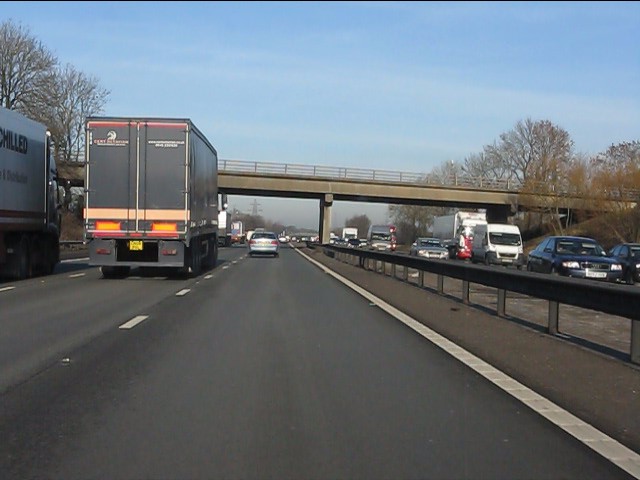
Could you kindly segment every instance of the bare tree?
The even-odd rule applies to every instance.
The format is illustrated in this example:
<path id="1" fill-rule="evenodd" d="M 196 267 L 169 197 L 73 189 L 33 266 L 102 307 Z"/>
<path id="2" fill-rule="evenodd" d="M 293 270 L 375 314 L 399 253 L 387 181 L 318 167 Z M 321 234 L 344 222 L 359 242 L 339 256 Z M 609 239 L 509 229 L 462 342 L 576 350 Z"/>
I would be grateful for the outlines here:
<path id="1" fill-rule="evenodd" d="M 558 170 L 569 163 L 572 157 L 573 143 L 567 131 L 547 120 L 535 121 L 528 119 L 517 123 L 514 129 L 501 135 L 499 143 L 485 151 L 496 158 L 495 160 L 508 167 L 513 176 L 523 184 L 532 180 L 546 183 L 551 182 L 555 185 L 558 179 Z"/>
<path id="2" fill-rule="evenodd" d="M 389 215 L 393 222 L 398 227 L 398 242 L 401 244 L 411 244 L 417 237 L 426 236 L 429 228 L 433 220 L 433 208 L 424 206 L 414 205 L 392 205 L 388 206 Z"/>
<path id="3" fill-rule="evenodd" d="M 616 242 L 637 242 L 640 238 L 640 209 L 638 205 L 640 198 L 640 141 L 632 141 L 610 146 L 605 152 L 598 155 L 592 160 L 591 165 L 594 171 L 591 189 L 598 193 L 596 200 L 602 211 L 607 211 L 608 215 L 603 216 L 607 230 Z"/>
<path id="4" fill-rule="evenodd" d="M 515 180 L 515 176 L 503 155 L 500 155 L 498 147 L 495 142 L 491 145 L 486 145 L 482 152 L 469 155 L 464 161 L 464 172 L 470 181 L 477 183 L 478 179 L 497 180 Z"/>
<path id="5" fill-rule="evenodd" d="M 432 171 L 427 175 L 426 182 L 430 184 L 452 185 L 456 185 L 464 175 L 464 170 L 463 165 L 452 160 L 448 160 L 443 162 L 438 166 L 432 169 Z"/>
<path id="6" fill-rule="evenodd" d="M 0 104 L 6 108 L 18 110 L 32 117 L 36 106 L 47 94 L 47 89 L 53 70 L 57 64 L 57 58 L 35 38 L 31 34 L 27 28 L 8 20 L 0 24 Z"/>
<path id="7" fill-rule="evenodd" d="M 68 63 L 64 68 L 59 69 L 56 73 L 51 84 L 52 100 L 51 108 L 47 109 L 47 113 L 54 146 L 54 151 L 57 160 L 64 162 L 77 162 L 83 160 L 85 140 L 84 131 L 84 123 L 87 116 L 95 115 L 101 113 L 108 97 L 109 92 L 100 86 L 96 79 L 81 72 Z"/>
<path id="8" fill-rule="evenodd" d="M 356 227 L 358 230 L 358 234 L 360 238 L 365 238 L 368 232 L 371 222 L 370 218 L 365 214 L 360 215 L 355 215 L 349 218 L 345 222 L 345 227 Z"/>
<path id="9" fill-rule="evenodd" d="M 573 155 L 573 143 L 567 131 L 547 120 L 535 121 L 527 119 L 517 123 L 514 129 L 500 135 L 500 140 L 492 145 L 486 146 L 484 150 L 485 156 L 489 157 L 491 163 L 505 169 L 510 179 L 515 179 L 521 186 L 521 192 L 534 195 L 539 203 L 543 204 L 535 220 L 532 214 L 528 214 L 525 221 L 526 229 L 533 228 L 535 223 L 541 223 L 545 215 L 549 215 L 554 221 L 554 229 L 559 232 L 563 232 L 563 226 L 560 220 L 560 208 L 559 196 L 568 193 L 568 177 Z"/>

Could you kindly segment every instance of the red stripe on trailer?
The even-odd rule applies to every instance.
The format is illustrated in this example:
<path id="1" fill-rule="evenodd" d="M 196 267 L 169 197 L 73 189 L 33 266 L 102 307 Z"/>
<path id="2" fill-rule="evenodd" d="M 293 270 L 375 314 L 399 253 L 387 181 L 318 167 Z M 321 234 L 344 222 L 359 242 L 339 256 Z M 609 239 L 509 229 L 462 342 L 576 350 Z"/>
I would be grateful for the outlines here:
<path id="1" fill-rule="evenodd" d="M 144 122 L 143 124 L 149 127 L 171 128 L 178 129 L 182 129 L 187 127 L 187 123 L 171 123 L 149 122 Z"/>
<path id="2" fill-rule="evenodd" d="M 132 123 L 128 122 L 109 122 L 93 121 L 88 123 L 89 128 L 90 127 L 98 126 L 107 127 L 125 127 L 130 125 Z"/>

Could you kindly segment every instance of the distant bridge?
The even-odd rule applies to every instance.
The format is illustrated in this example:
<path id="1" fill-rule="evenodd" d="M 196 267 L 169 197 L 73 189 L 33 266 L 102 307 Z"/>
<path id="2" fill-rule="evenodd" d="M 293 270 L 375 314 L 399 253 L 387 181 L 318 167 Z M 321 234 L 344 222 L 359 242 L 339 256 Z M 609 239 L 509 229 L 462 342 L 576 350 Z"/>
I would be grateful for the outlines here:
<path id="1" fill-rule="evenodd" d="M 430 174 L 354 168 L 229 160 L 219 159 L 219 189 L 226 194 L 257 196 L 268 196 L 318 199 L 320 203 L 320 217 L 319 228 L 323 242 L 327 243 L 330 227 L 330 207 L 334 201 L 376 202 L 390 204 L 403 204 L 486 209 L 489 221 L 505 222 L 509 216 L 520 210 L 547 208 L 551 207 L 564 210 L 585 208 L 593 199 L 558 191 L 551 194 L 535 193 L 548 191 L 547 185 L 529 186 L 533 193 L 522 192 L 522 183 L 512 180 L 491 179 L 466 175 L 453 175 L 446 177 Z M 629 192 L 627 201 L 638 198 L 638 192 Z"/>

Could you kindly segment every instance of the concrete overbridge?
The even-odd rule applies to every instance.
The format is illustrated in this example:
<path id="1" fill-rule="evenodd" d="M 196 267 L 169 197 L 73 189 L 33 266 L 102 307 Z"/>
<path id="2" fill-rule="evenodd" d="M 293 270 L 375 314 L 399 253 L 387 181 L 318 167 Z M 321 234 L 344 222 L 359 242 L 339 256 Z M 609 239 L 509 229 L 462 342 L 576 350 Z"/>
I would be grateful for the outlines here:
<path id="1" fill-rule="evenodd" d="M 568 195 L 543 195 L 539 193 L 523 193 L 521 184 L 512 180 L 500 180 L 462 176 L 453 176 L 446 178 L 425 174 L 336 167 L 284 164 L 230 160 L 219 160 L 219 189 L 226 194 L 256 196 L 319 199 L 319 232 L 323 243 L 328 243 L 331 224 L 331 207 L 334 201 L 343 201 L 430 206 L 442 206 L 475 209 L 486 209 L 489 222 L 504 223 L 508 217 L 520 210 L 536 209 L 553 207 L 562 210 L 584 207 L 585 199 Z"/>

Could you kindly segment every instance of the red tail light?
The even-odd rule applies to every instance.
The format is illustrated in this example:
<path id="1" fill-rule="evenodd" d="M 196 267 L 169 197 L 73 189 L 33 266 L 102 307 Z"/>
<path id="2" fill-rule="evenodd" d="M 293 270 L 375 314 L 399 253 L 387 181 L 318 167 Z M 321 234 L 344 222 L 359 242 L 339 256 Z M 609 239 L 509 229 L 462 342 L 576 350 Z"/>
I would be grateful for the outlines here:
<path id="1" fill-rule="evenodd" d="M 253 240 L 250 240 L 249 244 L 253 245 L 254 243 L 255 245 L 256 241 L 252 239 Z"/>
<path id="2" fill-rule="evenodd" d="M 278 245 L 278 242 L 274 240 L 273 239 L 270 243 L 272 244 L 270 245 Z"/>

